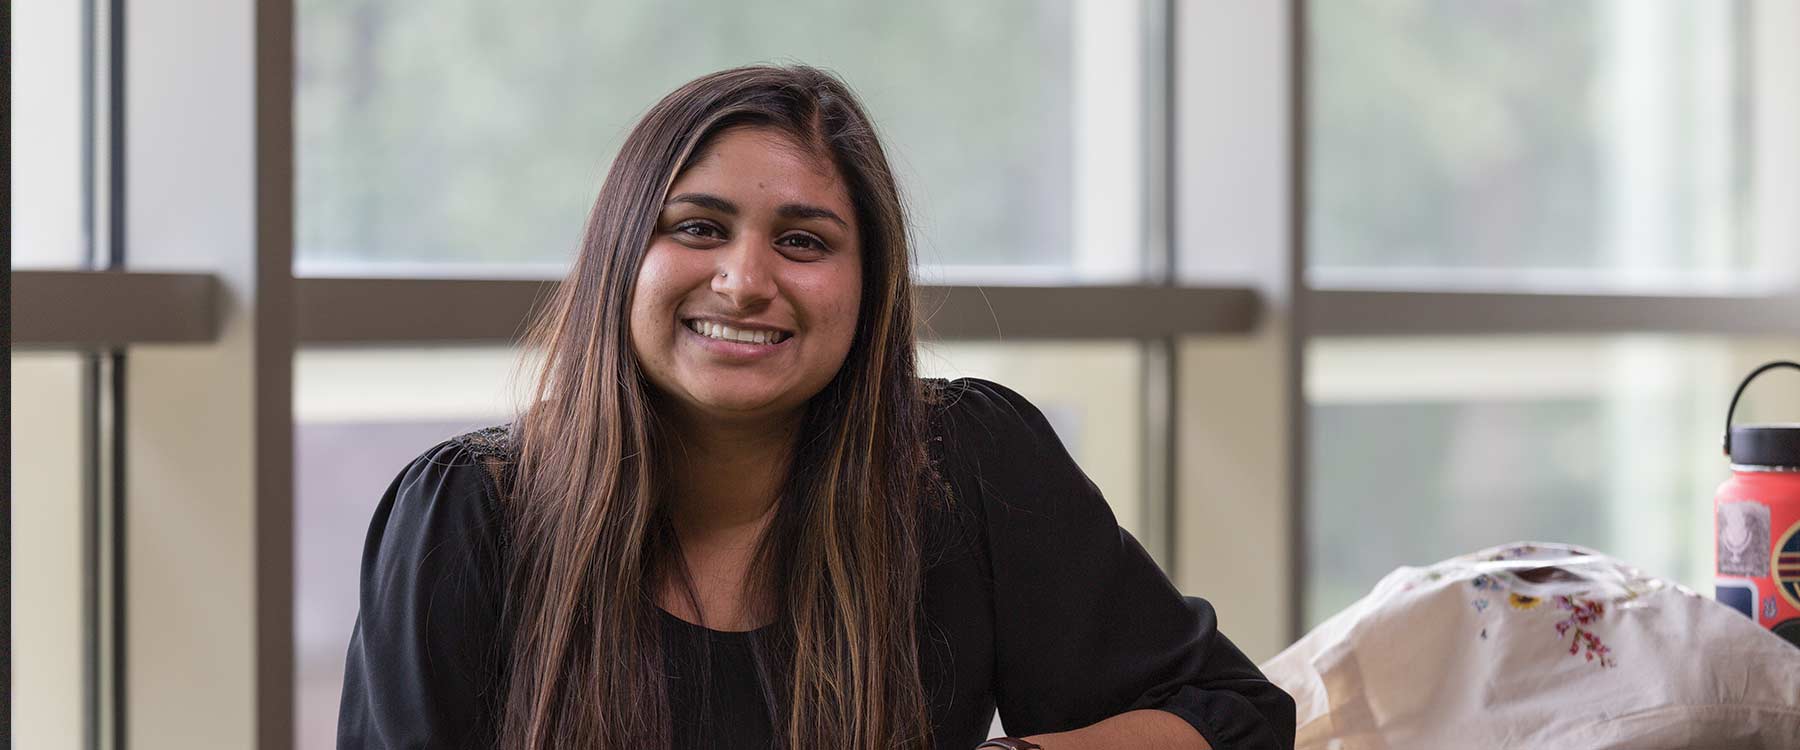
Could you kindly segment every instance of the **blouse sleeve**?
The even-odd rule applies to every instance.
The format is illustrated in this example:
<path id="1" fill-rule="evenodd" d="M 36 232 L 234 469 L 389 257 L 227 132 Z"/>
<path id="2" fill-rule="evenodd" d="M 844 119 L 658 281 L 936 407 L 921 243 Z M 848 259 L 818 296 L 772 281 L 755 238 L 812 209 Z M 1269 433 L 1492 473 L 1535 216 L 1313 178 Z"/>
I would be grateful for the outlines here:
<path id="1" fill-rule="evenodd" d="M 494 742 L 494 700 L 500 688 L 498 621 L 501 579 L 498 511 L 486 470 L 463 446 L 447 440 L 411 461 L 386 488 L 370 524 L 361 564 L 360 607 L 348 650 L 338 724 L 337 746 L 340 750 L 492 747 Z"/>
<path id="2" fill-rule="evenodd" d="M 1041 412 L 1018 393 L 986 380 L 962 379 L 949 386 L 952 451 L 975 476 L 993 576 L 997 706 L 1008 733 L 1021 736 L 1077 729 L 1130 710 L 1149 708 L 1167 711 L 1192 724 L 1215 749 L 1292 748 L 1295 734 L 1295 706 L 1290 696 L 1274 685 L 1219 631 L 1213 607 L 1203 599 L 1182 596 L 1137 541 L 1120 527 L 1103 496 L 1072 459 Z"/>

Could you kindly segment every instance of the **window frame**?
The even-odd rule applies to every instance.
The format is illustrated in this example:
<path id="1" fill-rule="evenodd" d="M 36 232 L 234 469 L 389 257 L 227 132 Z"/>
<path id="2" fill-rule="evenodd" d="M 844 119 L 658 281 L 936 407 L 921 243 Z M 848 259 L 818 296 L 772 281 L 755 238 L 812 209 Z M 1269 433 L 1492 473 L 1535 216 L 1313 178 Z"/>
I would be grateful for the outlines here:
<path id="1" fill-rule="evenodd" d="M 113 540 L 119 600 L 112 735 L 96 744 L 152 743 L 162 727 L 210 725 L 229 744 L 290 748 L 294 738 L 292 358 L 298 347 L 433 342 L 510 343 L 548 281 L 516 278 L 346 278 L 294 275 L 293 1 L 177 0 L 175 11 L 126 17 L 124 0 L 106 0 L 112 15 L 107 137 L 105 231 L 110 268 L 90 271 L 15 270 L 12 342 L 23 348 L 104 350 L 113 358 L 118 412 L 105 433 L 116 449 L 119 536 Z M 1167 532 L 1145 541 L 1184 590 L 1207 596 L 1232 613 L 1234 636 L 1254 658 L 1268 657 L 1300 635 L 1307 554 L 1307 345 L 1321 337 L 1603 333 L 1800 334 L 1800 288 L 1704 294 L 1551 292 L 1406 284 L 1347 286 L 1307 275 L 1307 1 L 1187 3 L 1143 0 L 1147 22 L 1145 277 L 1142 283 L 1106 286 L 924 285 L 938 337 L 963 341 L 1064 338 L 1133 339 L 1146 346 L 1144 422 L 1155 447 L 1143 460 L 1151 520 Z M 1783 165 L 1799 159 L 1800 108 L 1777 94 L 1799 67 L 1780 30 L 1800 28 L 1800 10 L 1774 0 L 1750 0 L 1757 12 L 1797 23 L 1759 22 L 1756 64 L 1784 72 L 1756 77 L 1756 153 Z M 125 497 L 196 497 L 172 519 L 198 523 L 223 515 L 237 524 L 217 550 L 192 551 L 174 567 L 151 559 L 143 537 L 127 539 L 122 530 L 169 520 L 123 504 Z M 168 668 L 142 646 L 171 639 L 170 659 L 216 647 L 245 665 L 219 667 L 182 699 L 161 699 L 146 675 Z M 195 587 L 229 589 L 232 608 L 208 634 L 174 634 L 178 618 L 154 608 L 127 622 L 123 605 L 189 595 Z M 160 396 L 185 397 L 195 382 L 217 387 L 224 416 L 155 406 Z M 1756 195 L 1795 195 L 1800 170 L 1761 169 Z M 1762 241 L 1800 245 L 1800 220 L 1771 216 Z M 201 155 L 197 168 L 179 170 L 145 143 Z M 242 470 L 196 480 L 222 463 L 242 463 Z M 183 55 L 157 51 L 179 38 Z M 126 671 L 124 654 L 148 662 Z M 124 87 L 127 54 L 134 88 Z"/>

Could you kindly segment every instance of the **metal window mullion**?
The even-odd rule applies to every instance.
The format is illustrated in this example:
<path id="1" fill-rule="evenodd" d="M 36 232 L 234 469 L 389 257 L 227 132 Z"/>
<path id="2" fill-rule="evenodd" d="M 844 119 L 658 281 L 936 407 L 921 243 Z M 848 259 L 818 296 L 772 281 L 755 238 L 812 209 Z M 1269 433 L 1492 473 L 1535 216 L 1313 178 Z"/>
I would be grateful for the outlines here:
<path id="1" fill-rule="evenodd" d="M 1146 229 L 1146 279 L 1171 287 L 1178 285 L 1179 271 L 1175 201 L 1177 187 L 1173 167 L 1177 145 L 1177 69 L 1175 55 L 1177 5 L 1169 0 L 1149 0 L 1145 17 L 1150 21 L 1146 36 L 1147 128 L 1144 159 L 1148 187 L 1144 221 Z M 1179 379 L 1179 336 L 1168 335 L 1142 341 L 1142 415 L 1147 438 L 1144 462 L 1144 527 L 1151 532 L 1144 541 L 1155 558 L 1173 578 L 1179 569 L 1178 516 L 1180 424 L 1177 415 Z"/>
<path id="2" fill-rule="evenodd" d="M 83 506 L 81 514 L 80 557 L 83 567 L 81 590 L 82 654 L 82 708 L 81 747 L 98 750 L 102 733 L 101 711 L 104 680 L 101 665 L 102 620 L 101 585 L 103 568 L 101 519 L 104 507 L 103 472 L 101 405 L 103 394 L 102 352 L 82 352 L 80 415 L 83 461 L 80 481 Z"/>
<path id="3" fill-rule="evenodd" d="M 254 535 L 255 589 L 256 742 L 259 747 L 274 750 L 293 748 L 297 742 L 295 601 L 296 595 L 293 386 L 293 361 L 298 345 L 293 322 L 296 301 L 294 270 L 296 165 L 294 131 L 296 9 L 293 0 L 263 0 L 254 10 L 255 229 L 254 272 L 256 288 L 254 306 L 255 343 L 251 360 L 255 375 L 256 447 Z"/>
<path id="4" fill-rule="evenodd" d="M 129 671 L 127 590 L 125 575 L 127 555 L 125 458 L 126 450 L 125 416 L 127 409 L 125 371 L 126 350 L 122 347 L 108 351 L 108 390 L 106 440 L 109 456 L 108 511 L 105 516 L 110 522 L 103 540 L 112 566 L 106 588 L 110 649 L 105 671 L 110 681 L 106 705 L 101 717 L 109 725 L 110 750 L 125 750 L 128 746 L 127 676 Z M 127 203 L 126 186 L 127 164 L 127 20 L 125 0 L 109 0 L 108 27 L 108 124 L 107 128 L 108 240 L 107 268 L 117 270 L 127 268 Z"/>
<path id="5" fill-rule="evenodd" d="M 110 646 L 106 672 L 108 678 L 106 710 L 101 715 L 110 730 L 101 735 L 111 740 L 104 746 L 113 750 L 125 750 L 128 746 L 128 704 L 126 692 L 129 672 L 128 627 L 129 579 L 127 573 L 128 526 L 127 515 L 128 498 L 126 476 L 127 455 L 125 430 L 127 415 L 126 385 L 127 351 L 122 347 L 103 354 L 108 363 L 106 387 L 108 391 L 105 426 L 108 452 L 105 519 L 102 542 L 108 552 L 106 585 L 107 601 L 105 622 L 109 630 L 105 635 Z"/>
<path id="6" fill-rule="evenodd" d="M 1296 641 L 1306 633 L 1304 608 L 1307 577 L 1310 500 L 1308 486 L 1310 475 L 1310 422 L 1305 387 L 1307 345 L 1313 333 L 1308 322 L 1311 299 L 1307 285 L 1308 232 L 1307 211 L 1309 92 L 1308 49 L 1309 0 L 1291 0 L 1286 42 L 1289 54 L 1288 77 L 1288 141 L 1289 177 L 1286 198 L 1289 228 L 1285 285 L 1288 299 L 1290 327 L 1286 350 L 1287 377 L 1285 382 L 1288 431 L 1287 451 L 1289 519 L 1288 641 Z"/>
<path id="7" fill-rule="evenodd" d="M 88 458 L 86 532 L 88 635 L 88 718 L 84 741 L 89 748 L 123 750 L 127 747 L 127 638 L 125 434 L 126 390 L 124 376 L 127 353 L 121 342 L 92 342 L 103 347 L 88 353 L 86 413 Z M 104 17 L 99 14 L 99 0 L 84 0 L 83 232 L 87 243 L 85 265 L 111 272 L 125 272 L 127 213 L 126 182 L 127 20 L 124 0 L 106 0 Z M 102 90 L 106 101 L 103 127 L 98 112 Z M 105 297 L 81 300 L 82 304 L 104 304 Z M 96 57 L 105 48 L 104 67 Z M 104 215 L 104 233 L 97 224 Z"/>
<path id="8" fill-rule="evenodd" d="M 126 84 L 126 17 L 124 0 L 108 0 L 108 67 L 107 86 L 109 105 L 106 133 L 108 148 L 107 171 L 108 192 L 108 261 L 105 267 L 121 269 L 125 268 L 126 195 Z"/>
<path id="9" fill-rule="evenodd" d="M 1144 537 L 1140 540 L 1155 559 L 1172 578 L 1177 573 L 1180 553 L 1177 543 L 1179 422 L 1177 418 L 1179 340 L 1173 337 L 1141 339 L 1141 399 L 1146 439 L 1142 465 L 1144 485 L 1142 510 Z"/>
<path id="10" fill-rule="evenodd" d="M 101 352 L 87 351 L 82 353 L 80 416 L 82 452 L 81 477 L 80 558 L 83 566 L 80 596 L 82 632 L 82 725 L 80 729 L 80 747 L 96 750 L 101 747 L 102 727 L 101 591 L 102 547 L 100 520 L 103 505 L 100 406 L 102 393 Z M 96 0 L 82 0 L 80 15 L 80 64 L 81 68 L 80 213 L 82 252 L 80 267 L 91 269 L 100 266 L 100 244 L 97 230 L 96 189 L 97 183 L 98 45 L 101 29 Z M 9 322 L 8 343 L 15 341 Z"/>
<path id="11" fill-rule="evenodd" d="M 80 115 L 80 218 L 82 253 L 81 268 L 94 268 L 97 264 L 95 221 L 96 147 L 96 55 L 97 17 L 95 7 L 96 0 L 82 0 L 80 15 L 81 22 L 80 57 L 81 110 Z"/>

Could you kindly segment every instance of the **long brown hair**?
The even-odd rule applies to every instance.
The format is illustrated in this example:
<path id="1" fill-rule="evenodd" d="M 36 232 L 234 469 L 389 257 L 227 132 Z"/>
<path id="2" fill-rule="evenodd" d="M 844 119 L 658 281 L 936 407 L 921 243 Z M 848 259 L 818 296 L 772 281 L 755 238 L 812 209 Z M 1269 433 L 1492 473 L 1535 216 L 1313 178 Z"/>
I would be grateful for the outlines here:
<path id="1" fill-rule="evenodd" d="M 828 73 L 806 66 L 751 66 L 714 73 L 685 84 L 650 109 L 628 136 L 598 193 L 573 267 L 527 332 L 524 351 L 541 358 L 530 404 L 513 424 L 514 458 L 505 505 L 508 535 L 506 680 L 500 708 L 500 745 L 508 750 L 666 748 L 671 744 L 671 717 L 656 583 L 683 572 L 668 509 L 669 438 L 658 416 L 657 399 L 630 350 L 628 320 L 635 280 L 670 185 L 724 130 L 736 127 L 774 128 L 829 160 L 846 184 L 859 224 L 863 286 L 855 337 L 839 373 L 809 404 L 773 520 L 761 540 L 749 579 L 758 597 L 774 603 L 774 626 L 757 632 L 757 652 L 777 743 L 792 748 L 925 748 L 932 742 L 915 638 L 921 582 L 920 507 L 938 496 L 924 448 L 926 403 L 914 361 L 914 305 L 907 226 L 893 174 L 868 115 L 843 83 Z"/>

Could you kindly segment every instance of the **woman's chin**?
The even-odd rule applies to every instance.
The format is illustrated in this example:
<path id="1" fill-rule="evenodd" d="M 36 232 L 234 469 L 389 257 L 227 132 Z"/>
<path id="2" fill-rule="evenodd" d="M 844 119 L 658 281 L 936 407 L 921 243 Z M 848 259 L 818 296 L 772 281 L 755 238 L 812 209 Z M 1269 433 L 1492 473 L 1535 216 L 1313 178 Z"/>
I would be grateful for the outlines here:
<path id="1" fill-rule="evenodd" d="M 690 392 L 691 398 L 690 405 L 706 416 L 725 419 L 750 419 L 774 416 L 791 410 L 780 391 L 766 392 L 750 389 L 717 389 Z"/>

